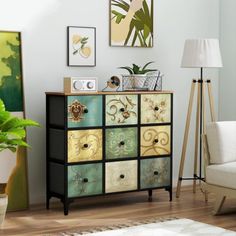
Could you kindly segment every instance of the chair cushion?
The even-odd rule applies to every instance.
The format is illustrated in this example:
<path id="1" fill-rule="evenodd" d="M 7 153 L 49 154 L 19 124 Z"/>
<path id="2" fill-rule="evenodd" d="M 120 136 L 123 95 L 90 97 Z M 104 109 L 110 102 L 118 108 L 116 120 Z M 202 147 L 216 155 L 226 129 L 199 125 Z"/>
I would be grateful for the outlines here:
<path id="1" fill-rule="evenodd" d="M 209 150 L 210 156 L 210 163 L 213 164 L 220 164 L 229 162 L 236 161 L 236 121 L 224 121 L 222 122 L 213 122 L 208 124 L 206 128 L 206 132 Z"/>
<path id="2" fill-rule="evenodd" d="M 236 162 L 232 162 L 228 163 L 222 164 L 209 165 L 206 169 L 206 182 L 210 184 L 214 184 L 214 185 L 226 187 L 234 189 L 236 189 Z"/>

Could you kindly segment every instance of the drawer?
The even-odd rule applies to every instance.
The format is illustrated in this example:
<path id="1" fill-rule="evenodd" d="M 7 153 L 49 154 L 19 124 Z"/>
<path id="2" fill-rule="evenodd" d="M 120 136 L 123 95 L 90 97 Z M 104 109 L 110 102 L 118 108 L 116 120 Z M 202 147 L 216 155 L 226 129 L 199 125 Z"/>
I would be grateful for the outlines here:
<path id="1" fill-rule="evenodd" d="M 148 95 L 143 94 L 142 96 L 141 94 L 141 122 L 142 124 L 159 123 L 167 123 L 171 122 L 171 94 L 146 94 Z"/>
<path id="2" fill-rule="evenodd" d="M 102 96 L 98 95 L 96 96 L 68 96 L 67 100 L 68 118 L 68 128 L 79 127 L 103 126 L 102 125 Z"/>
<path id="3" fill-rule="evenodd" d="M 171 134 L 170 130 L 171 130 L 169 125 L 165 125 L 167 126 L 155 126 L 141 127 L 141 134 L 140 132 L 141 138 L 140 136 L 141 145 L 140 150 L 141 156 L 152 156 L 165 155 L 169 155 L 171 151 Z"/>
<path id="4" fill-rule="evenodd" d="M 168 157 L 166 158 L 157 158 L 141 160 L 141 165 L 140 172 L 141 170 L 140 177 L 140 183 L 141 189 L 152 188 L 168 186 L 171 184 L 170 181 L 170 158 Z"/>
<path id="5" fill-rule="evenodd" d="M 102 130 L 100 129 L 96 129 L 92 130 L 80 130 L 68 131 L 68 161 L 69 163 L 73 162 L 88 161 L 102 160 Z"/>
<path id="6" fill-rule="evenodd" d="M 131 157 L 137 157 L 137 128 L 116 128 L 112 129 L 107 129 L 106 132 L 106 159 L 126 158 Z"/>
<path id="7" fill-rule="evenodd" d="M 107 95 L 106 98 L 106 124 L 107 126 L 114 125 L 122 125 L 137 124 L 138 110 L 138 96 L 136 95 Z"/>
<path id="8" fill-rule="evenodd" d="M 68 167 L 68 197 L 72 197 L 85 196 L 100 194 L 103 192 L 102 179 L 103 174 L 102 176 L 103 171 L 102 168 L 102 164 L 97 164 L 75 165 Z"/>
<path id="9" fill-rule="evenodd" d="M 137 163 L 138 162 L 135 160 L 130 161 L 114 162 L 106 163 L 106 183 L 105 190 L 106 188 L 106 193 L 117 192 L 127 191 L 136 190 L 137 188 Z"/>

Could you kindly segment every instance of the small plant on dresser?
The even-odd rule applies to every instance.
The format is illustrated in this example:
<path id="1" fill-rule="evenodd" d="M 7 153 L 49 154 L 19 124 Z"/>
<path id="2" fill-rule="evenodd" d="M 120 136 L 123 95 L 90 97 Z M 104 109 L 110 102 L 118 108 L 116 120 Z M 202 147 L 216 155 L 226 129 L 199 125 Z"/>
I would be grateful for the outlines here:
<path id="1" fill-rule="evenodd" d="M 82 94 L 46 93 L 47 123 L 47 209 L 51 197 L 60 198 L 64 205 L 64 214 L 68 215 L 69 205 L 74 199 L 83 197 L 137 191 L 147 191 L 151 201 L 152 189 L 164 189 L 168 191 L 172 201 L 172 109 L 173 93 L 168 91 L 156 92 L 102 92 Z"/>

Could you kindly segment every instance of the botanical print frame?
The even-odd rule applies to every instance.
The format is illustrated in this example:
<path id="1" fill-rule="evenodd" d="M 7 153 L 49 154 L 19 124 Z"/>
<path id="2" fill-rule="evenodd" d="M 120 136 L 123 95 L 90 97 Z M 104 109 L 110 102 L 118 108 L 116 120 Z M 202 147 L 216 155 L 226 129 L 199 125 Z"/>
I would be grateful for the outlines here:
<path id="1" fill-rule="evenodd" d="M 96 28 L 94 27 L 86 27 L 72 26 L 68 26 L 67 29 L 67 48 L 68 46 L 67 65 L 70 66 L 80 66 L 91 67 L 96 66 Z"/>
<path id="2" fill-rule="evenodd" d="M 21 32 L 5 31 L 0 31 L 0 99 L 2 99 L 5 104 L 6 110 L 10 111 L 14 116 L 25 117 L 24 106 L 23 76 L 22 61 Z M 20 147 L 15 154 L 7 150 L 0 152 L 0 185 L 2 185 L 1 190 L 7 193 L 8 197 L 8 210 L 19 210 L 28 208 L 28 190 L 27 167 L 27 159 L 26 148 Z"/>
<path id="3" fill-rule="evenodd" d="M 153 0 L 110 0 L 110 46 L 136 47 L 141 47 L 148 48 L 153 47 Z"/>

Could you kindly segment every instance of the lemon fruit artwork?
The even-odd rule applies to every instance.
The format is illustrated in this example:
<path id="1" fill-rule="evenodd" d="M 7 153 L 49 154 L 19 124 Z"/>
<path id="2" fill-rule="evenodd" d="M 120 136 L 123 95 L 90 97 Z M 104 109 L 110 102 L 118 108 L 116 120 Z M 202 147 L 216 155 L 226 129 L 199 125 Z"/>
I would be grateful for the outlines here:
<path id="1" fill-rule="evenodd" d="M 89 37 L 84 37 L 78 34 L 74 34 L 72 38 L 73 53 L 74 56 L 79 55 L 84 58 L 89 58 L 91 56 L 92 52 L 91 48 L 88 44 L 88 41 Z"/>

